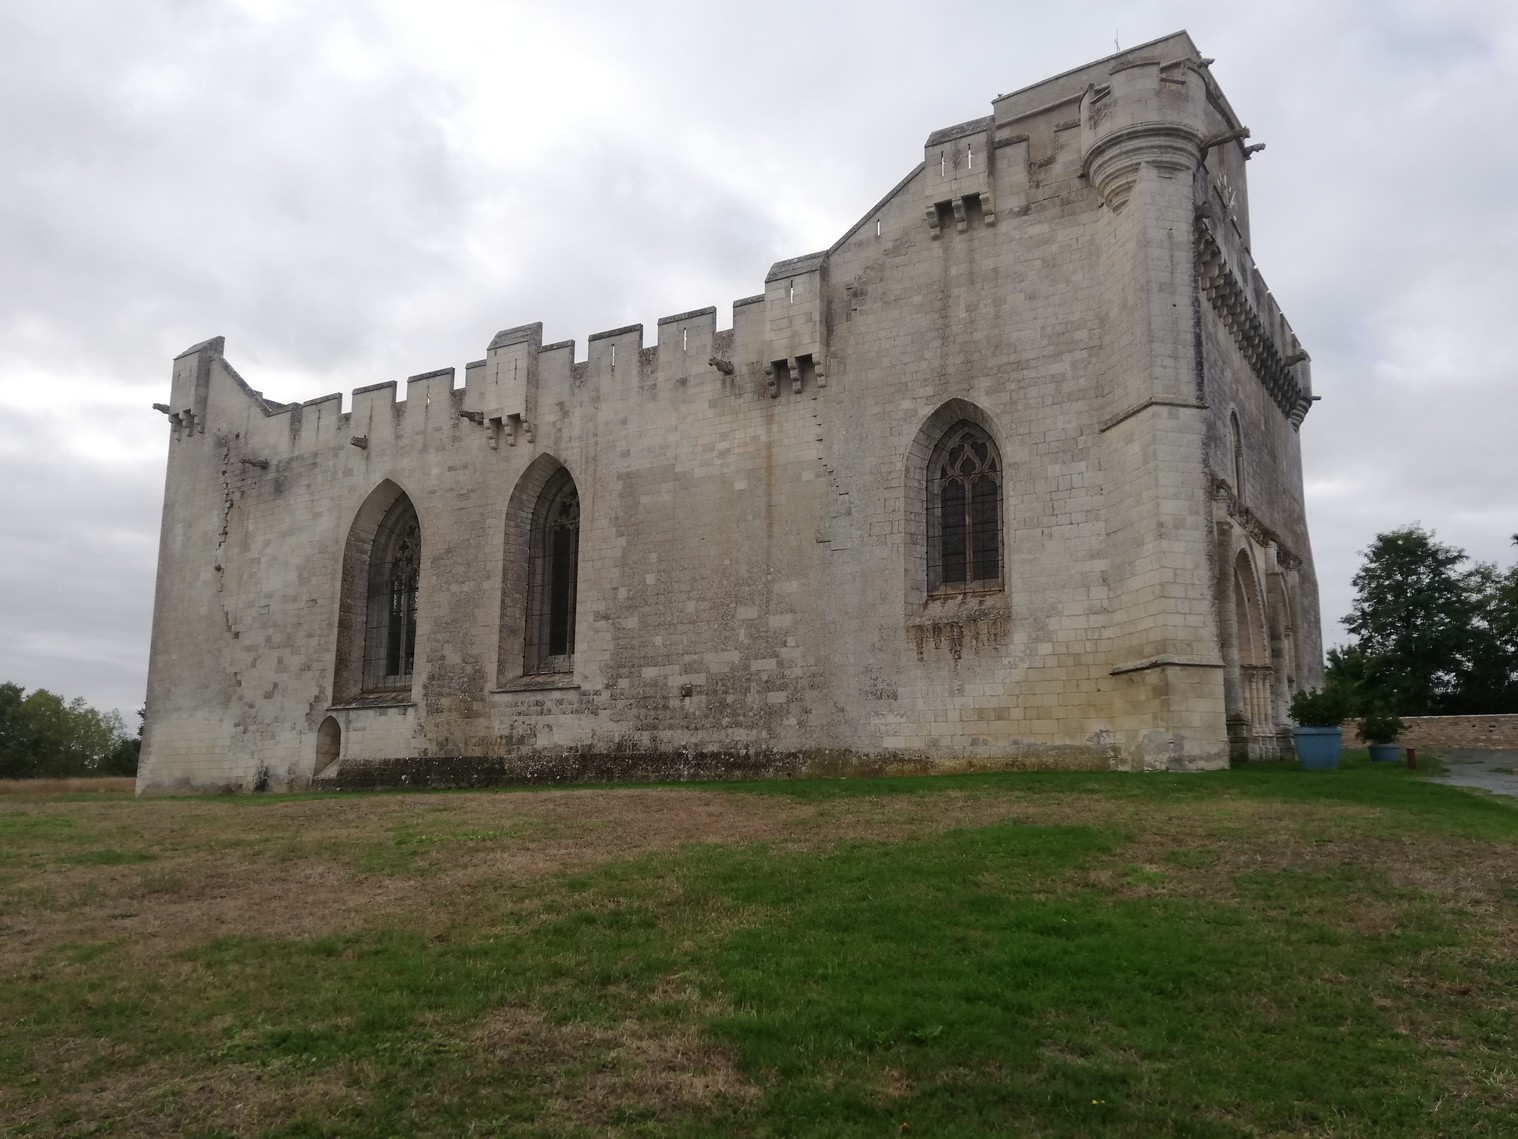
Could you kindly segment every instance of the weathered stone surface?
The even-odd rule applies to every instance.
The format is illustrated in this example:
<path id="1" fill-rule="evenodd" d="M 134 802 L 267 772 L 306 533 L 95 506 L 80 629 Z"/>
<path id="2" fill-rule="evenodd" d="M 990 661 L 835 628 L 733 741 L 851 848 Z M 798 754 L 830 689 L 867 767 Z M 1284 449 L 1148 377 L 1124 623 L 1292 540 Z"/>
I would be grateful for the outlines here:
<path id="1" fill-rule="evenodd" d="M 920 165 L 827 252 L 778 262 L 721 331 L 711 307 L 660 320 L 652 347 L 640 324 L 590 336 L 585 361 L 515 313 L 455 389 L 452 369 L 384 383 L 290 407 L 265 400 L 235 374 L 217 337 L 176 359 L 141 789 L 644 778 L 1042 765 L 1186 769 L 1276 750 L 1291 688 L 1320 682 L 1317 597 L 1303 507 L 1298 428 L 1312 395 L 1306 357 L 1259 275 L 1250 252 L 1243 144 L 1238 121 L 1183 32 L 997 99 L 990 117 L 933 134 Z M 1000 451 L 1000 587 L 955 593 L 930 584 L 929 459 L 947 432 L 969 422 Z M 359 662 L 375 621 L 370 564 L 386 510 L 404 493 L 414 505 L 422 538 L 413 670 L 403 690 L 366 691 Z M 575 481 L 579 522 L 572 653 L 552 658 L 530 606 L 536 509 L 562 467 Z"/>

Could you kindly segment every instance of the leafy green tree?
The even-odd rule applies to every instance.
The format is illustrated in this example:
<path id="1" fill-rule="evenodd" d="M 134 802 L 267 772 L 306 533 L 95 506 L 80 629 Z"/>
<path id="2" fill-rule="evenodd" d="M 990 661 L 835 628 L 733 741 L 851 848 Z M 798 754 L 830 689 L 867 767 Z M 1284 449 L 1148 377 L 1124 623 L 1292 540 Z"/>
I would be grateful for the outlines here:
<path id="1" fill-rule="evenodd" d="M 27 694 L 18 684 L 0 684 L 0 778 L 61 777 L 103 773 L 106 764 L 127 737 L 120 715 L 114 711 L 102 713 L 89 706 L 81 697 L 67 700 L 42 688 Z"/>
<path id="2" fill-rule="evenodd" d="M 17 778 L 26 761 L 21 708 L 25 690 L 17 684 L 7 682 L 0 685 L 0 778 Z"/>
<path id="3" fill-rule="evenodd" d="M 1345 623 L 1365 661 L 1365 673 L 1374 675 L 1375 690 L 1402 714 L 1434 715 L 1461 685 L 1476 611 L 1460 567 L 1468 560 L 1462 550 L 1436 541 L 1432 533 L 1415 526 L 1378 535 L 1365 554 L 1365 562 L 1352 580 L 1357 595 Z"/>
<path id="4" fill-rule="evenodd" d="M 1355 638 L 1355 645 L 1329 654 L 1329 675 L 1356 687 L 1364 703 L 1411 715 L 1518 711 L 1518 566 L 1504 573 L 1488 562 L 1471 565 L 1465 551 L 1435 540 L 1434 534 L 1416 525 L 1378 535 L 1353 580 L 1357 595 L 1344 624 Z"/>
<path id="5" fill-rule="evenodd" d="M 1468 572 L 1467 579 L 1476 609 L 1476 619 L 1470 634 L 1467 672 L 1460 687 L 1445 703 L 1444 711 L 1453 714 L 1476 714 L 1518 711 L 1518 634 L 1514 619 L 1513 590 L 1518 584 L 1518 567 L 1505 573 L 1490 563 L 1478 563 Z"/>
<path id="6" fill-rule="evenodd" d="M 101 774 L 116 776 L 136 776 L 138 767 L 146 712 L 145 706 L 138 710 L 139 725 L 135 737 L 124 737 L 119 740 L 109 756 L 105 758 L 100 769 Z"/>
<path id="7" fill-rule="evenodd" d="M 1358 714 L 1368 705 L 1376 702 L 1379 686 L 1375 674 L 1377 661 L 1371 658 L 1358 646 L 1332 647 L 1327 650 L 1324 688 L 1340 692 L 1349 703 L 1354 714 Z"/>

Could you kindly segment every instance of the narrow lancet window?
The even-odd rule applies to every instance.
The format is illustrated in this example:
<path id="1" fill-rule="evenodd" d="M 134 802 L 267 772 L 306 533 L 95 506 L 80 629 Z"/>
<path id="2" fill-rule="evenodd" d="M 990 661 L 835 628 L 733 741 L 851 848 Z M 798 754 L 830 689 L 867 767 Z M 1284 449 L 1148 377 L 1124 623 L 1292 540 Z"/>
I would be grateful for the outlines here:
<path id="1" fill-rule="evenodd" d="M 1244 460 L 1242 433 L 1237 413 L 1230 412 L 1230 446 L 1233 471 L 1234 492 L 1237 499 L 1242 503 L 1245 495 Z"/>

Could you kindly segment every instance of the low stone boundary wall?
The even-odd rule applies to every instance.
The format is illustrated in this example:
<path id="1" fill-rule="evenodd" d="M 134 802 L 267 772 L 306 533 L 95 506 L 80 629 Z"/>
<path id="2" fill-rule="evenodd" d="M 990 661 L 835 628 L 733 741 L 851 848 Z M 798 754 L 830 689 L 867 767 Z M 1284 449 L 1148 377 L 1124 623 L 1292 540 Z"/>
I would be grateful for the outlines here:
<path id="1" fill-rule="evenodd" d="M 1406 726 L 1398 745 L 1417 748 L 1518 749 L 1518 713 L 1505 715 L 1402 717 Z M 1351 747 L 1364 746 L 1354 729 L 1356 724 L 1352 721 L 1344 725 L 1344 745 Z"/>

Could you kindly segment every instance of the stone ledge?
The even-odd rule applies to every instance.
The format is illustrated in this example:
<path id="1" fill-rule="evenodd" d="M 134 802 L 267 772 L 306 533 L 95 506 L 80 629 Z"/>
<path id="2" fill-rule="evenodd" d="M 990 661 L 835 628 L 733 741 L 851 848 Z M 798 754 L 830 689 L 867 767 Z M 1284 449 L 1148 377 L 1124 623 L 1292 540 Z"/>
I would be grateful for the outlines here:
<path id="1" fill-rule="evenodd" d="M 415 701 L 409 698 L 391 694 L 378 695 L 362 696 L 328 706 L 328 712 L 360 710 L 382 708 L 415 707 Z"/>
<path id="2" fill-rule="evenodd" d="M 525 676 L 494 688 L 493 693 L 509 693 L 543 691 L 579 691 L 582 686 L 567 674 Z"/>
<path id="3" fill-rule="evenodd" d="M 1114 666 L 1109 671 L 1109 675 L 1119 675 L 1164 667 L 1185 667 L 1221 669 L 1225 666 L 1221 660 L 1210 658 L 1164 654 L 1157 656 Z"/>

